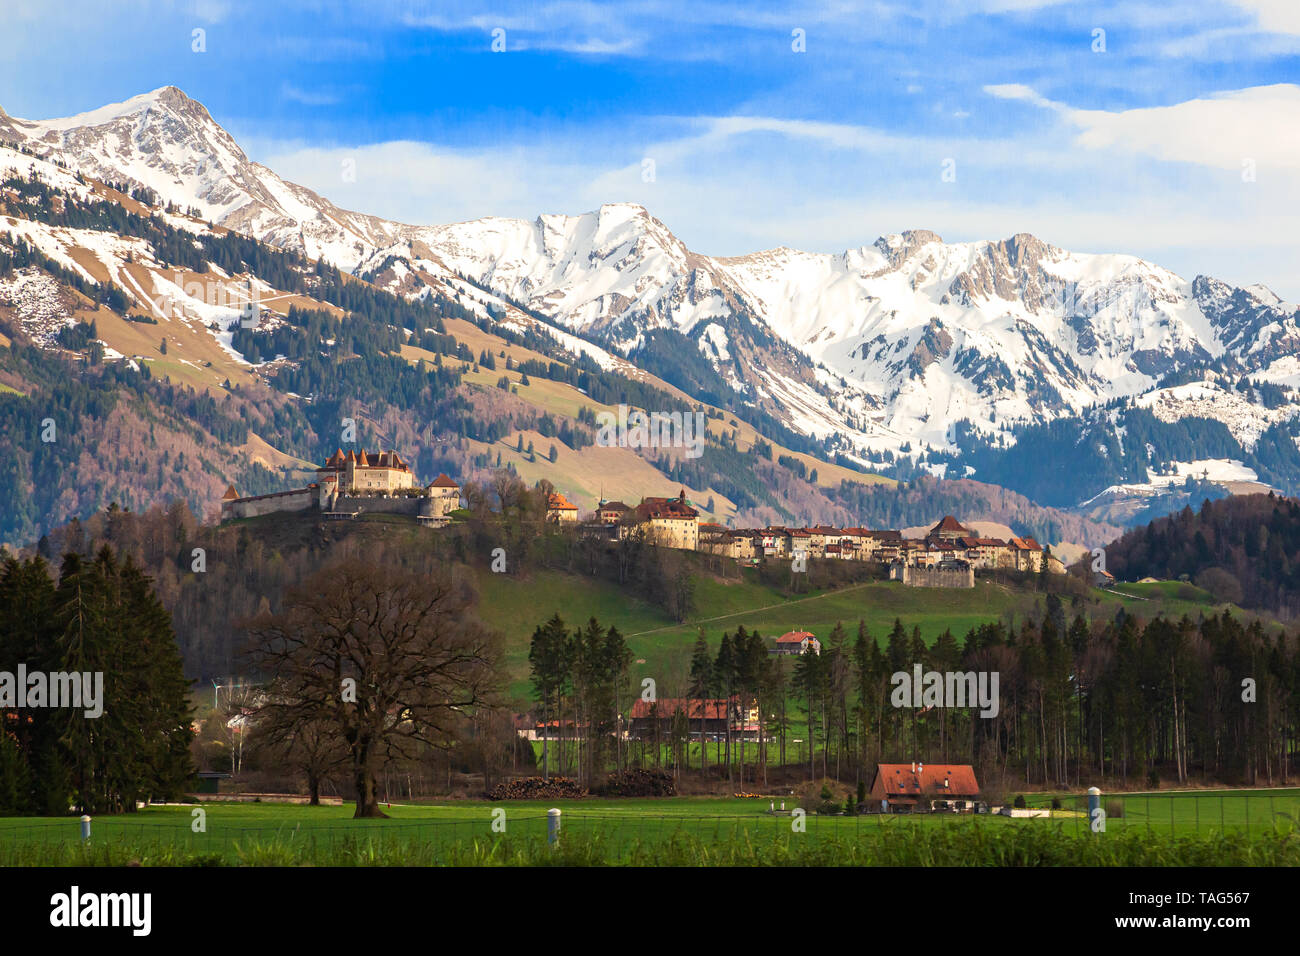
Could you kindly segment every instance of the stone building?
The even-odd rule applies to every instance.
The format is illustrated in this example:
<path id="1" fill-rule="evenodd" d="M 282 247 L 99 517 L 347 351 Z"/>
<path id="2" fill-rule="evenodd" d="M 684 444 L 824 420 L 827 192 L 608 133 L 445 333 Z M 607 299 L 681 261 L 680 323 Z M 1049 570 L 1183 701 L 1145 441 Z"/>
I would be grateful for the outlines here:
<path id="1" fill-rule="evenodd" d="M 645 526 L 648 540 L 659 546 L 693 551 L 699 548 L 699 514 L 688 502 L 683 488 L 676 499 L 652 497 L 643 499 L 636 509 L 635 514 L 637 522 Z"/>
<path id="2" fill-rule="evenodd" d="M 578 508 L 560 493 L 551 493 L 548 498 L 546 517 L 548 521 L 559 524 L 576 524 L 578 519 Z"/>
<path id="3" fill-rule="evenodd" d="M 337 494 L 341 495 L 364 494 L 389 494 L 414 487 L 414 477 L 410 468 L 395 451 L 368 453 L 363 450 L 358 454 L 350 450 L 345 455 L 340 448 L 320 467 L 316 469 L 319 484 L 332 483 Z"/>

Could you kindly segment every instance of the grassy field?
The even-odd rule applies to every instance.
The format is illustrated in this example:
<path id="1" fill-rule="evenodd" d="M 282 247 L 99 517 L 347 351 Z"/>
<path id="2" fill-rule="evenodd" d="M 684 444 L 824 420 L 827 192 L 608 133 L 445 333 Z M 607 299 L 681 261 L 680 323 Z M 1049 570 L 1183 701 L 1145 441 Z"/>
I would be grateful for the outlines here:
<path id="1" fill-rule="evenodd" d="M 196 833 L 194 807 L 149 807 L 135 814 L 95 819 L 89 844 L 82 845 L 77 818 L 0 819 L 0 865 L 125 864 L 161 865 L 442 864 L 627 863 L 732 864 L 817 863 L 867 865 L 1300 865 L 1300 790 L 1124 795 L 1122 816 L 1108 818 L 1105 833 L 1092 833 L 1085 814 L 1071 809 L 1073 796 L 1048 819 L 1027 819 L 949 814 L 866 816 L 771 814 L 769 799 L 561 800 L 561 847 L 547 846 L 547 811 L 553 803 L 464 801 L 388 807 L 390 819 L 353 821 L 350 807 L 312 807 L 278 804 L 204 803 L 203 829 Z M 795 807 L 795 798 L 785 798 L 787 811 Z"/>
<path id="2" fill-rule="evenodd" d="M 682 682 L 689 671 L 690 652 L 701 627 L 715 651 L 723 634 L 742 625 L 772 639 L 791 629 L 810 630 L 824 642 L 836 623 L 843 623 L 852 641 L 861 619 L 874 638 L 883 643 L 896 618 L 910 631 L 916 625 L 928 644 L 948 629 L 961 641 L 969 629 L 989 621 L 1019 619 L 1043 606 L 1044 594 L 978 579 L 975 589 L 926 589 L 906 587 L 897 582 L 872 582 L 790 598 L 759 582 L 753 572 L 746 571 L 741 579 L 725 581 L 705 574 L 696 577 L 696 613 L 687 623 L 674 623 L 666 613 L 608 583 L 559 572 L 539 572 L 520 579 L 484 572 L 479 576 L 482 618 L 505 635 L 507 668 L 512 694 L 525 697 L 529 694 L 527 655 L 533 629 L 556 612 L 572 627 L 595 615 L 603 624 L 616 624 L 628 640 L 636 661 L 630 673 L 636 684 L 645 676 L 656 678 L 665 697 L 677 694 L 672 684 Z M 1112 618 L 1120 606 L 1139 617 L 1196 615 L 1220 610 L 1208 593 L 1173 581 L 1149 585 L 1128 585 L 1124 593 L 1096 590 L 1082 612 L 1091 618 Z M 1075 614 L 1067 599 L 1067 615 Z"/>

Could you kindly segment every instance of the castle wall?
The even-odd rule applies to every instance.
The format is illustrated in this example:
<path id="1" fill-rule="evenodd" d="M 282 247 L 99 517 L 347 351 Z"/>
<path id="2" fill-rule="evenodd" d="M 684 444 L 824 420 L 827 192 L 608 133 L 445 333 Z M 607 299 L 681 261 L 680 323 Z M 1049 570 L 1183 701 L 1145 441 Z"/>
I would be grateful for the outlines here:
<path id="1" fill-rule="evenodd" d="M 222 519 L 233 519 L 255 517 L 278 512 L 294 512 L 315 508 L 317 503 L 315 489 L 304 488 L 290 491 L 234 500 L 222 504 Z"/>
<path id="2" fill-rule="evenodd" d="M 432 513 L 432 503 L 430 499 L 422 496 L 375 497 L 339 495 L 334 505 L 334 510 L 341 512 L 385 513 L 409 515 L 427 514 Z"/>
<path id="3" fill-rule="evenodd" d="M 906 586 L 941 588 L 974 588 L 974 567 L 962 569 L 949 569 L 903 566 L 899 571 L 899 578 Z"/>

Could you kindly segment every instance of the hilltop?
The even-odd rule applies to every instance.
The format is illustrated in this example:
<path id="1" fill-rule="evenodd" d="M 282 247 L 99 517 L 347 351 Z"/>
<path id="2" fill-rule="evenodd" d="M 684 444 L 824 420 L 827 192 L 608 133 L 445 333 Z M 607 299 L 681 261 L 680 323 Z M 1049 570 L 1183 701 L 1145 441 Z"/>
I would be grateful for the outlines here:
<path id="1" fill-rule="evenodd" d="M 89 553 L 106 543 L 137 558 L 155 580 L 160 599 L 172 613 L 188 676 L 202 681 L 241 672 L 239 621 L 279 604 L 286 589 L 335 557 L 359 553 L 392 567 L 429 571 L 441 564 L 453 564 L 478 593 L 477 615 L 505 637 L 505 678 L 513 695 L 527 696 L 527 647 L 533 629 L 554 613 L 577 625 L 593 616 L 622 630 L 637 661 L 631 673 L 670 682 L 684 679 L 691 647 L 701 628 L 712 644 L 741 625 L 771 640 L 788 630 L 808 629 L 824 640 L 838 622 L 855 635 L 859 620 L 882 642 L 897 620 L 930 644 L 946 630 L 959 638 L 981 624 L 1042 619 L 1047 595 L 1037 574 L 983 577 L 969 590 L 912 588 L 875 578 L 865 563 L 810 560 L 807 574 L 790 576 L 787 561 L 741 570 L 733 561 L 701 553 L 649 548 L 621 575 L 610 559 L 592 562 L 575 540 L 554 530 L 541 536 L 509 574 L 491 571 L 492 531 L 465 524 L 434 531 L 397 516 L 374 514 L 349 522 L 324 522 L 282 512 L 216 526 L 200 524 L 178 503 L 139 514 L 113 510 L 56 530 L 40 550 L 56 567 L 65 549 Z M 1190 584 L 1134 585 L 1103 592 L 1061 575 L 1052 588 L 1068 610 L 1101 621 L 1113 619 L 1119 608 L 1143 618 L 1209 615 L 1223 608 L 1209 593 Z M 691 578 L 691 606 L 683 621 L 674 613 L 668 589 L 682 571 Z M 196 546 L 204 550 L 204 571 L 194 573 L 192 553 Z"/>

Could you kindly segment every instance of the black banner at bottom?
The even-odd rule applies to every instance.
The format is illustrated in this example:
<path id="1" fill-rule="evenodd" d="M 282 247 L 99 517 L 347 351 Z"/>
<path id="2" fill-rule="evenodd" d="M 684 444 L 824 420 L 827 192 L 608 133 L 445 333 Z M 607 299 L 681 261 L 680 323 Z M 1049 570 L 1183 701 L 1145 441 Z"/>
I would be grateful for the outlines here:
<path id="1" fill-rule="evenodd" d="M 768 943 L 782 935 L 780 911 L 799 918 L 789 924 L 790 934 L 806 931 L 806 920 L 867 920 L 874 941 L 915 941 L 918 927 L 995 921 L 1062 920 L 1062 929 L 1075 939 L 1165 936 L 1174 941 L 1192 934 L 1229 943 L 1241 933 L 1278 932 L 1293 924 L 1296 872 L 1288 869 L 1102 869 L 1000 870 L 989 868 L 766 869 L 591 869 L 552 867 L 459 869 L 331 868 L 41 868 L 0 870 L 0 893 L 7 931 L 133 946 L 188 941 L 324 944 L 377 940 L 376 933 L 439 932 L 443 926 L 485 934 L 544 939 L 566 926 L 584 933 L 607 922 L 621 934 L 638 924 L 649 928 L 704 909 L 719 916 L 749 911 L 749 919 L 724 918 L 728 936 Z"/>

